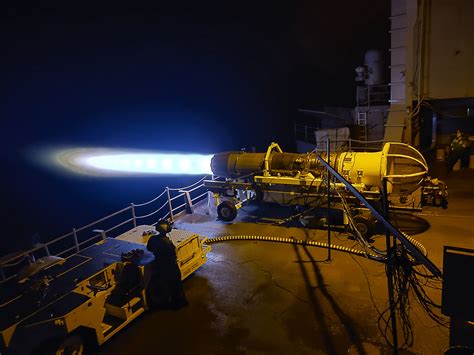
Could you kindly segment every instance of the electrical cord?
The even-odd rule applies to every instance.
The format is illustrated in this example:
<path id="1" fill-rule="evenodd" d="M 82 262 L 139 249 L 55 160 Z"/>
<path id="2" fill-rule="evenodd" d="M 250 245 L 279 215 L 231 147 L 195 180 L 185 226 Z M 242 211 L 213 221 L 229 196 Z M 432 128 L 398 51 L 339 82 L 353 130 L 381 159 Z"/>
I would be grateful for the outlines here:
<path id="1" fill-rule="evenodd" d="M 429 287 L 435 289 L 440 289 L 437 287 L 433 287 L 434 282 L 441 282 L 441 279 L 416 270 L 416 268 L 425 266 L 415 265 L 413 259 L 409 254 L 408 250 L 398 243 L 392 250 L 391 256 L 387 260 L 385 267 L 388 275 L 389 267 L 392 274 L 394 296 L 395 312 L 401 326 L 401 333 L 403 341 L 400 347 L 411 346 L 413 343 L 413 334 L 412 323 L 410 317 L 410 296 L 414 297 L 417 302 L 425 313 L 438 325 L 444 327 L 449 327 L 449 321 L 438 313 L 441 308 L 425 291 L 424 287 Z M 393 346 L 392 342 L 388 334 L 392 332 L 391 323 L 393 316 L 389 305 L 381 314 L 378 319 L 378 327 L 385 340 L 389 345 Z"/>
<path id="2" fill-rule="evenodd" d="M 362 236 L 360 232 L 357 228 L 355 223 L 353 219 L 349 204 L 348 205 L 347 201 L 343 195 L 336 189 L 335 190 L 337 194 L 338 194 L 341 199 L 343 207 L 344 210 L 349 221 L 349 225 L 354 232 L 355 232 L 354 235 L 359 243 L 359 244 L 364 250 L 369 249 L 378 255 L 385 257 L 386 253 L 374 247 L 368 243 L 366 239 Z"/>

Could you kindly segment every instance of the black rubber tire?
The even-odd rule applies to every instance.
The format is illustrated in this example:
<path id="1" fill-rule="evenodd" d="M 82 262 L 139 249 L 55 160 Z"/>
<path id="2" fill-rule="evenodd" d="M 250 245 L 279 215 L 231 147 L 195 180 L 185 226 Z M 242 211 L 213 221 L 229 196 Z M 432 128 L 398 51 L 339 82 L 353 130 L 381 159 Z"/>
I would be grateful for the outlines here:
<path id="1" fill-rule="evenodd" d="M 218 205 L 217 210 L 218 218 L 223 221 L 227 222 L 231 222 L 232 221 L 236 218 L 237 214 L 237 209 L 235 205 L 232 202 L 228 201 L 224 201 Z"/>
<path id="2" fill-rule="evenodd" d="M 368 240 L 374 235 L 375 231 L 375 223 L 373 219 L 369 217 L 365 216 L 361 214 L 357 214 L 359 215 L 353 216 L 353 221 L 357 229 L 364 239 Z"/>
<path id="3" fill-rule="evenodd" d="M 84 339 L 81 335 L 77 334 L 70 334 L 64 337 L 54 340 L 49 341 L 47 345 L 39 349 L 37 353 L 42 354 L 87 354 L 89 353 L 86 348 L 86 344 Z"/>

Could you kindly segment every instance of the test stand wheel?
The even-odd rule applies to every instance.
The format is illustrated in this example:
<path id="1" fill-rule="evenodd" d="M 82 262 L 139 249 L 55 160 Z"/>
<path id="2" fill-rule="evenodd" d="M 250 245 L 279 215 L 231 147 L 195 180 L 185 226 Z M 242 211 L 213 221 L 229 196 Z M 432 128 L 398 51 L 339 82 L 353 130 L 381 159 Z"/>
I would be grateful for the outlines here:
<path id="1" fill-rule="evenodd" d="M 32 353 L 36 354 L 77 354 L 79 355 L 86 354 L 86 344 L 83 337 L 78 334 L 70 334 L 62 338 L 59 338 L 55 340 L 51 340 Z"/>
<path id="2" fill-rule="evenodd" d="M 228 201 L 224 201 L 218 205 L 217 210 L 218 218 L 223 221 L 228 222 L 229 222 L 235 219 L 237 215 L 237 209 L 235 205 L 232 202 Z"/>
<path id="3" fill-rule="evenodd" d="M 361 214 L 359 214 L 355 216 L 354 215 L 353 220 L 354 224 L 357 230 L 358 230 L 362 237 L 368 240 L 372 237 L 375 231 L 375 222 L 369 217 L 365 216 Z"/>

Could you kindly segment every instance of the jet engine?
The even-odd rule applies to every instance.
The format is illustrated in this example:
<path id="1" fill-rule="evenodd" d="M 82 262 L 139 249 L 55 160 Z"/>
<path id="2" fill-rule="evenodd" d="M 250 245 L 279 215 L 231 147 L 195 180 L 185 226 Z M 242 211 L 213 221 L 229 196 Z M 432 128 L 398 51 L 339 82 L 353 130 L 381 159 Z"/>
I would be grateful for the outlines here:
<path id="1" fill-rule="evenodd" d="M 419 210 L 423 204 L 447 207 L 447 189 L 443 182 L 428 177 L 428 166 L 422 154 L 414 148 L 406 144 L 390 142 L 385 144 L 381 150 L 376 152 L 354 152 L 350 151 L 327 153 L 308 153 L 304 154 L 283 152 L 277 143 L 272 143 L 264 153 L 251 153 L 243 151 L 226 152 L 215 154 L 211 161 L 211 168 L 214 175 L 221 179 L 205 180 L 204 185 L 218 197 L 228 198 L 218 206 L 219 219 L 230 221 L 236 217 L 236 210 L 244 203 L 253 199 L 287 205 L 316 206 L 327 200 L 328 181 L 327 170 L 316 157 L 321 157 L 370 201 L 377 203 L 381 198 L 383 182 L 386 181 L 388 199 L 392 209 Z M 334 201 L 339 201 L 345 193 L 344 184 L 331 181 L 329 190 Z M 355 211 L 359 210 L 357 201 L 348 197 L 348 201 Z"/>

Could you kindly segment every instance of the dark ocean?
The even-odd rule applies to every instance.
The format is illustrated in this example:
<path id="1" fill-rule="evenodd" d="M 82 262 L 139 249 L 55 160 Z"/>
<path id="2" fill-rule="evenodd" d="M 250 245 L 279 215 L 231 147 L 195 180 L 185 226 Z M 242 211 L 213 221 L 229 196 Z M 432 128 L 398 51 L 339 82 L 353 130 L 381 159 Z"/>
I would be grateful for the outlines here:
<path id="1" fill-rule="evenodd" d="M 293 149 L 293 123 L 299 107 L 314 108 L 327 104 L 354 106 L 354 68 L 361 63 L 365 50 L 381 43 L 388 47 L 389 31 L 373 31 L 388 24 L 389 5 L 365 0 L 373 10 L 367 13 L 365 5 L 347 1 L 347 11 L 340 12 L 340 3 L 297 2 L 261 2 L 230 7 L 226 2 L 218 6 L 167 4 L 158 2 L 151 8 L 100 4 L 90 7 L 64 3 L 49 6 L 9 3 L 0 14 L 2 33 L 8 34 L 2 43 L 2 94 L 0 98 L 0 198 L 1 223 L 0 253 L 28 245 L 35 233 L 44 241 L 135 202 L 147 200 L 167 186 L 187 185 L 199 177 L 164 176 L 119 178 L 97 178 L 68 175 L 46 167 L 35 160 L 38 150 L 59 147 L 106 147 L 207 154 L 253 146 L 262 151 L 274 140 L 289 152 Z"/>

